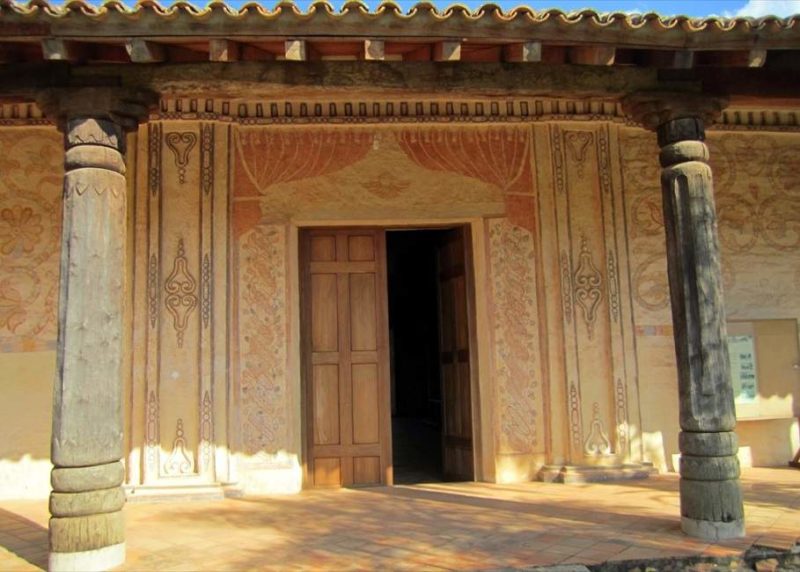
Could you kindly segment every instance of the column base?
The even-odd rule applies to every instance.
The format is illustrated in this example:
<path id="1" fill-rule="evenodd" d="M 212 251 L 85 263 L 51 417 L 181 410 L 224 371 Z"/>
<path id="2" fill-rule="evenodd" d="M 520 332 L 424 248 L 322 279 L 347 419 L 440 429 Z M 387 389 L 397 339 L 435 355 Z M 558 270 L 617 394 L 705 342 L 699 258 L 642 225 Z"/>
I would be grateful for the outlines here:
<path id="1" fill-rule="evenodd" d="M 62 553 L 54 552 L 49 553 L 49 564 L 48 568 L 50 572 L 102 572 L 123 564 L 126 556 L 126 543 L 121 543 L 97 549 L 81 552 L 66 552 Z"/>
<path id="2" fill-rule="evenodd" d="M 681 528 L 684 533 L 690 536 L 706 540 L 715 541 L 736 538 L 740 538 L 745 536 L 745 524 L 743 519 L 727 522 L 719 522 L 695 519 L 686 517 L 681 517 Z"/>

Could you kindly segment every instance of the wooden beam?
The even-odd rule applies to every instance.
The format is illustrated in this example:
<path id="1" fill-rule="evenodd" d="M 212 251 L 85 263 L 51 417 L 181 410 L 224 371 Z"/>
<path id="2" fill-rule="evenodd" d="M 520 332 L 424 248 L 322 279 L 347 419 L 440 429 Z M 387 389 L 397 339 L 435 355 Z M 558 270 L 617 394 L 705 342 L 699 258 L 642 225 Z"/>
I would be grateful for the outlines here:
<path id="1" fill-rule="evenodd" d="M 126 49 L 132 62 L 137 63 L 154 63 L 166 61 L 166 50 L 164 45 L 141 39 L 129 39 L 126 43 Z"/>
<path id="2" fill-rule="evenodd" d="M 76 42 L 57 38 L 44 38 L 41 42 L 41 46 L 44 60 L 49 61 L 61 61 L 76 62 L 82 59 L 85 53 L 85 47 Z"/>
<path id="3" fill-rule="evenodd" d="M 586 66 L 579 70 L 575 66 L 538 64 L 521 73 L 517 67 L 502 63 L 465 63 L 446 67 L 434 62 L 385 62 L 347 61 L 336 62 L 312 61 L 300 66 L 280 61 L 238 62 L 234 67 L 206 61 L 193 63 L 150 65 L 110 65 L 72 66 L 65 62 L 51 62 L 39 64 L 13 64 L 0 66 L 0 96 L 35 96 L 37 90 L 79 82 L 83 85 L 123 85 L 150 89 L 166 95 L 217 97 L 288 97 L 287 88 L 291 89 L 292 97 L 354 97 L 386 97 L 400 95 L 404 97 L 445 96 L 454 98 L 487 96 L 530 97 L 598 97 L 613 99 L 634 91 L 666 89 L 674 83 L 668 78 L 660 79 L 661 70 L 631 66 L 620 67 Z M 747 83 L 762 93 L 771 86 L 774 73 Z M 798 94 L 798 80 L 783 76 L 787 94 Z M 688 89 L 697 89 L 706 77 L 682 78 Z M 747 76 L 753 72 L 768 72 L 767 67 L 757 70 L 737 70 L 736 77 Z M 726 89 L 726 77 L 713 84 L 718 89 Z"/>
<path id="4" fill-rule="evenodd" d="M 531 41 L 533 42 L 516 43 L 503 46 L 503 57 L 506 62 L 525 63 L 540 62 L 542 59 L 542 46 L 541 42 Z"/>
<path id="5" fill-rule="evenodd" d="M 285 40 L 285 59 L 289 61 L 307 61 L 308 57 L 308 48 L 306 40 L 295 39 Z"/>
<path id="6" fill-rule="evenodd" d="M 370 61 L 380 61 L 385 59 L 385 45 L 384 40 L 368 39 L 364 41 L 364 59 Z"/>
<path id="7" fill-rule="evenodd" d="M 459 61 L 461 58 L 461 41 L 441 41 L 433 44 L 433 60 L 437 62 Z"/>
<path id="8" fill-rule="evenodd" d="M 616 52 L 616 48 L 612 46 L 575 46 L 568 49 L 568 58 L 570 63 L 582 65 L 613 65 L 615 60 Z"/>
<path id="9" fill-rule="evenodd" d="M 209 40 L 209 61 L 218 62 L 233 62 L 238 61 L 241 57 L 241 46 L 239 43 L 226 39 L 213 38 Z"/>

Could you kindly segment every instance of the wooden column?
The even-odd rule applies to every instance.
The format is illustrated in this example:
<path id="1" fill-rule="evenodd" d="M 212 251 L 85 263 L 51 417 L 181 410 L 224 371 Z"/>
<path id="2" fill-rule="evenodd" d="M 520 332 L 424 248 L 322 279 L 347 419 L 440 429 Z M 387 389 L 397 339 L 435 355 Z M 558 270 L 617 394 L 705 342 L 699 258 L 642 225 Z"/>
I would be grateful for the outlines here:
<path id="1" fill-rule="evenodd" d="M 53 491 L 50 498 L 50 570 L 104 570 L 122 563 L 125 557 L 123 506 L 126 498 L 121 487 L 123 479 L 123 405 L 121 359 L 122 354 L 126 223 L 126 184 L 124 158 L 125 130 L 135 128 L 153 97 L 107 88 L 49 90 L 40 97 L 40 105 L 64 133 L 65 150 L 58 339 L 51 450 Z"/>
<path id="2" fill-rule="evenodd" d="M 738 444 L 734 430 L 736 421 L 729 363 L 715 205 L 708 149 L 704 142 L 704 124 L 711 121 L 722 110 L 723 102 L 700 94 L 640 94 L 629 97 L 623 104 L 627 111 L 648 128 L 656 131 L 660 148 L 661 178 L 669 280 L 678 372 L 680 415 L 680 487 L 682 530 L 689 535 L 711 540 L 744 536 L 743 500 L 739 481 Z"/>

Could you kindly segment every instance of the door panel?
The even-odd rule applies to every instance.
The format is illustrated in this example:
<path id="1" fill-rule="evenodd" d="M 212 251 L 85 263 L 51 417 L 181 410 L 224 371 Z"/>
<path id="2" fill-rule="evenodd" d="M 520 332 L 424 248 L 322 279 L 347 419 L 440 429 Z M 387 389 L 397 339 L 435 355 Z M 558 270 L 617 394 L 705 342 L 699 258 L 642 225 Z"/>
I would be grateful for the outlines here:
<path id="1" fill-rule="evenodd" d="M 466 255 L 464 229 L 458 228 L 447 232 L 439 248 L 438 257 L 438 266 L 440 322 L 440 362 L 443 391 L 443 470 L 445 478 L 457 480 L 474 480 L 474 463 L 472 435 L 470 341 L 467 301 Z"/>
<path id="2" fill-rule="evenodd" d="M 303 275 L 303 352 L 307 433 L 307 481 L 314 486 L 341 486 L 375 484 L 391 484 L 391 442 L 388 365 L 388 330 L 384 232 L 378 230 L 346 229 L 342 230 L 308 230 L 301 234 L 301 260 Z"/>

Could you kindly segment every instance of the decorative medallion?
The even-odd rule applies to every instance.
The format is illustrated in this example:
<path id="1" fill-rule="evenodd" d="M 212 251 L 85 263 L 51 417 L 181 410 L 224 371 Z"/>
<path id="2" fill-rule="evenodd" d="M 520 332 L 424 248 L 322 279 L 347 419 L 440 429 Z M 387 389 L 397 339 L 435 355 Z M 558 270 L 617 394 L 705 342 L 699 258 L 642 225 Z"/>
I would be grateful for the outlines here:
<path id="1" fill-rule="evenodd" d="M 173 446 L 173 450 L 164 465 L 164 473 L 169 476 L 178 476 L 191 474 L 193 470 L 193 462 L 190 454 L 187 450 L 185 439 L 182 419 L 177 419 L 176 436 Z"/>
<path id="2" fill-rule="evenodd" d="M 628 435 L 627 413 L 626 394 L 625 384 L 619 377 L 616 382 L 615 392 L 617 429 L 620 453 L 624 455 L 627 451 Z"/>
<path id="3" fill-rule="evenodd" d="M 562 195 L 566 192 L 565 178 L 561 140 L 561 130 L 557 127 L 551 127 L 551 138 L 553 165 L 557 191 Z"/>
<path id="4" fill-rule="evenodd" d="M 583 177 L 587 149 L 593 140 L 593 134 L 586 131 L 567 131 L 565 134 L 566 147 L 571 157 L 572 161 L 576 163 L 576 171 L 579 177 Z"/>
<path id="5" fill-rule="evenodd" d="M 564 310 L 564 316 L 567 323 L 571 323 L 573 306 L 572 299 L 572 283 L 569 256 L 566 251 L 562 250 L 560 259 L 561 265 L 562 294 Z"/>
<path id="6" fill-rule="evenodd" d="M 201 144 L 200 149 L 201 159 L 200 163 L 201 173 L 201 186 L 205 194 L 209 194 L 213 191 L 214 177 L 214 125 L 210 123 L 205 123 L 201 125 Z"/>
<path id="7" fill-rule="evenodd" d="M 200 428 L 201 438 L 201 466 L 204 471 L 208 470 L 212 464 L 211 446 L 213 438 L 212 403 L 209 391 L 205 390 L 201 406 L 201 424 Z"/>
<path id="8" fill-rule="evenodd" d="M 609 301 L 612 318 L 614 322 L 618 322 L 620 318 L 619 287 L 617 271 L 616 259 L 613 251 L 609 249 L 607 257 L 607 271 L 609 295 Z"/>
<path id="9" fill-rule="evenodd" d="M 197 282 L 188 269 L 188 261 L 185 255 L 183 239 L 179 239 L 177 252 L 173 265 L 172 271 L 165 283 L 166 296 L 165 301 L 166 307 L 173 319 L 173 326 L 176 332 L 178 348 L 182 348 L 189 317 L 198 303 L 196 292 Z"/>
<path id="10" fill-rule="evenodd" d="M 148 123 L 148 185 L 152 196 L 156 196 L 160 190 L 161 178 L 161 151 L 162 129 L 161 123 L 156 122 Z"/>
<path id="11" fill-rule="evenodd" d="M 611 454 L 611 446 L 608 438 L 604 431 L 602 422 L 600 418 L 599 405 L 596 401 L 593 405 L 593 416 L 590 428 L 589 434 L 584 445 L 584 450 L 587 455 L 594 456 L 602 456 Z"/>
<path id="12" fill-rule="evenodd" d="M 581 418 L 580 409 L 580 398 L 577 387 L 573 381 L 570 386 L 569 395 L 570 419 L 570 426 L 572 441 L 575 447 L 580 447 L 582 438 Z"/>
<path id="13" fill-rule="evenodd" d="M 611 166 L 609 148 L 608 131 L 604 128 L 598 132 L 597 144 L 600 182 L 602 189 L 605 193 L 610 195 L 612 190 L 611 171 Z"/>
<path id="14" fill-rule="evenodd" d="M 148 269 L 148 305 L 149 319 L 151 327 L 155 327 L 158 316 L 158 261 L 156 255 L 151 255 L 150 257 Z"/>
<path id="15" fill-rule="evenodd" d="M 201 314 L 204 328 L 208 327 L 210 319 L 212 302 L 211 285 L 211 264 L 209 255 L 207 252 L 204 256 L 201 272 Z"/>
<path id="16" fill-rule="evenodd" d="M 185 183 L 186 177 L 186 171 L 189 161 L 189 155 L 191 151 L 197 143 L 197 135 L 192 132 L 168 132 L 165 138 L 167 145 L 173 153 L 174 157 L 174 162 L 178 170 L 178 177 L 181 184 Z"/>
<path id="17" fill-rule="evenodd" d="M 579 264 L 573 276 L 575 302 L 581 307 L 590 338 L 592 337 L 597 315 L 597 309 L 602 298 L 602 275 L 594 263 L 588 246 L 587 239 L 583 236 L 581 242 L 581 251 L 579 257 Z"/>
<path id="18" fill-rule="evenodd" d="M 148 395 L 146 409 L 146 425 L 145 436 L 147 452 L 147 462 L 149 466 L 156 466 L 157 461 L 156 457 L 159 445 L 158 440 L 158 402 L 154 390 L 149 390 Z"/>

